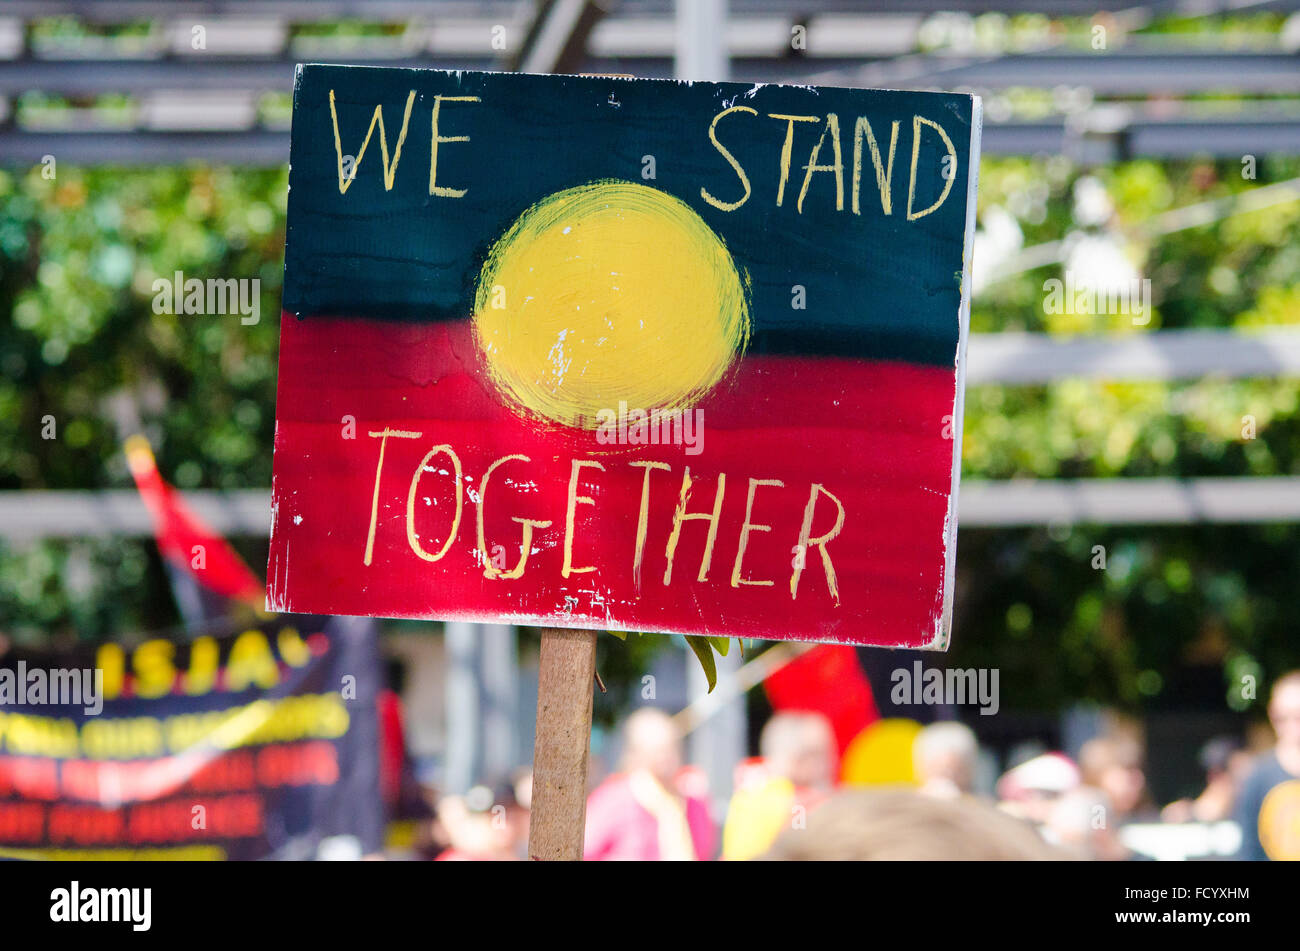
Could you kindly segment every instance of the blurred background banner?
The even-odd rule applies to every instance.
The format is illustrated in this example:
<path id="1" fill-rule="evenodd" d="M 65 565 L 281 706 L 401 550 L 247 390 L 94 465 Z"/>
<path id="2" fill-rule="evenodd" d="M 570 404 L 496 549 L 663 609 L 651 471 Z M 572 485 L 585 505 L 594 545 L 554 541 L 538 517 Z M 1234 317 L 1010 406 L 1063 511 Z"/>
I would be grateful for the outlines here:
<path id="1" fill-rule="evenodd" d="M 115 642 L 67 650 L 10 652 L 0 668 L 0 696 L 10 686 L 0 717 L 0 842 L 4 854 L 50 858 L 257 859 L 358 858 L 381 848 L 383 825 L 379 783 L 378 656 L 373 630 L 344 621 L 288 615 L 224 636 L 203 635 L 184 642 L 154 638 L 127 649 Z"/>

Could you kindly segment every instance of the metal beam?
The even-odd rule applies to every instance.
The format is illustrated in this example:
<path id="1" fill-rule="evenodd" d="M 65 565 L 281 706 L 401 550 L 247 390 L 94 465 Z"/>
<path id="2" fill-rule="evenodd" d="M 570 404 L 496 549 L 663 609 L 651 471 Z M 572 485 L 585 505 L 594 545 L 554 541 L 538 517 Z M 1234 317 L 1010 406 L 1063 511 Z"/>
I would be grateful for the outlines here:
<path id="1" fill-rule="evenodd" d="M 1300 522 L 1300 477 L 1227 477 L 1179 480 L 1170 478 L 1133 479 L 962 481 L 959 492 L 959 525 L 963 528 L 1031 526 L 1035 525 L 1104 524 L 1281 523 Z"/>
<path id="2" fill-rule="evenodd" d="M 51 154 L 67 166 L 164 166 L 194 163 L 243 167 L 273 167 L 287 164 L 289 152 L 289 130 L 266 130 L 179 132 L 95 132 L 11 130 L 0 130 L 0 167 L 22 167 L 40 164 L 44 155 Z"/>
<path id="3" fill-rule="evenodd" d="M 1113 381 L 1187 380 L 1208 377 L 1234 378 L 1300 376 L 1300 328 L 1246 334 L 1228 330 L 1172 330 L 1088 337 L 1060 337 L 1031 333 L 971 334 L 968 345 L 967 383 L 974 385 L 993 383 L 1012 384 L 1043 384 L 1066 377 Z M 1110 323 L 1127 318 L 1097 317 L 1097 321 Z"/>
<path id="4" fill-rule="evenodd" d="M 1086 120 L 1055 118 L 1032 122 L 984 122 L 981 152 L 992 155 L 1065 155 L 1082 164 L 1097 165 L 1139 158 L 1187 158 L 1199 156 L 1240 159 L 1242 155 L 1300 154 L 1300 115 L 1275 109 L 1246 107 L 1232 114 L 1216 117 L 1153 118 L 1133 115 L 1107 131 L 1089 130 Z"/>
<path id="5" fill-rule="evenodd" d="M 784 29 L 770 45 L 770 54 L 753 55 L 767 45 L 744 44 L 733 59 L 733 75 L 743 80 L 915 89 L 980 89 L 1086 87 L 1099 96 L 1179 95 L 1218 92 L 1265 95 L 1300 95 L 1300 68 L 1296 54 L 1280 51 L 1172 51 L 1166 48 L 1090 52 L 1058 50 L 982 58 L 936 53 L 880 59 L 862 66 L 863 54 L 789 59 L 789 33 Z M 14 96 L 33 91 L 69 96 L 198 89 L 268 91 L 292 89 L 293 67 L 300 61 L 345 63 L 355 65 L 482 69 L 499 68 L 489 44 L 492 20 L 483 20 L 481 49 L 428 49 L 413 53 L 393 43 L 393 56 L 281 53 L 271 56 L 197 54 L 149 59 L 85 58 L 35 58 L 0 59 L 0 95 Z M 673 58 L 663 48 L 662 38 L 644 52 L 581 58 L 566 44 L 558 48 L 564 66 L 576 71 L 624 73 L 660 78 L 673 75 Z M 578 27 L 591 32 L 591 48 L 601 48 L 601 28 L 594 25 L 597 7 L 588 4 Z"/>
<path id="6" fill-rule="evenodd" d="M 1105 162 L 1134 157 L 1186 158 L 1204 155 L 1222 158 L 1239 158 L 1243 155 L 1300 154 L 1300 115 L 1282 115 L 1270 110 L 1266 117 L 1251 118 L 1250 113 L 1220 120 L 1136 120 L 1110 137 L 1082 138 L 1061 120 L 1032 123 L 984 123 L 982 151 L 990 155 L 1067 155 L 1086 163 Z M 280 166 L 288 161 L 289 131 L 281 129 L 142 131 L 91 131 L 7 128 L 0 130 L 0 166 L 21 167 L 38 164 L 47 153 L 72 166 L 165 166 L 192 162 L 247 167 Z"/>
<path id="7" fill-rule="evenodd" d="M 727 0 L 677 0 L 675 42 L 673 65 L 673 77 L 680 80 L 718 82 L 729 80 L 729 52 L 725 40 L 727 32 Z"/>
<path id="8" fill-rule="evenodd" d="M 440 17 L 509 17 L 517 7 L 518 0 L 336 0 L 187 0 L 182 5 L 170 0 L 1 0 L 0 15 L 31 19 L 66 16 L 100 24 L 117 24 L 178 17 L 227 17 L 236 16 L 281 17 L 298 22 L 316 22 L 340 20 L 397 21 L 430 16 L 434 12 Z"/>
<path id="9" fill-rule="evenodd" d="M 1279 523 L 1300 522 L 1300 476 L 1254 477 L 1057 480 L 1053 479 L 963 480 L 959 494 L 959 524 L 966 528 L 1030 526 L 1093 522 L 1100 524 Z M 153 535 L 148 513 L 135 490 L 74 491 L 0 491 L 0 538 L 11 544 L 43 539 L 146 537 Z M 270 498 L 268 490 L 200 491 L 185 492 L 185 499 L 221 535 L 265 538 L 269 525 Z"/>
<path id="10" fill-rule="evenodd" d="M 542 0 L 537 6 L 537 12 L 518 51 L 507 58 L 508 69 L 528 73 L 570 73 L 580 71 L 587 56 L 587 44 L 592 32 L 618 0 Z"/>
<path id="11" fill-rule="evenodd" d="M 34 91 L 72 97 L 88 97 L 106 94 L 148 94 L 159 90 L 178 91 L 198 90 L 215 91 L 292 92 L 296 64 L 303 61 L 368 66 L 482 69 L 490 70 L 499 68 L 488 43 L 490 35 L 485 29 L 482 53 L 468 57 L 428 52 L 387 57 L 353 57 L 345 55 L 310 57 L 281 56 L 269 57 L 240 57 L 192 56 L 146 60 L 116 59 L 40 59 L 0 60 L 0 95 L 11 97 Z"/>
<path id="12" fill-rule="evenodd" d="M 310 22 L 350 19 L 375 20 L 402 20 L 436 14 L 440 16 L 508 16 L 519 0 L 354 0 L 189 0 L 182 6 L 185 16 L 281 16 L 295 21 Z M 118 23 L 175 16 L 178 5 L 167 0 L 3 0 L 0 4 L 0 15 L 33 18 L 72 16 L 93 22 Z M 1025 13 L 1090 19 L 1098 13 L 1097 0 L 871 0 L 872 12 L 899 14 L 965 13 L 969 14 L 1002 13 L 1010 15 Z M 732 11 L 736 16 L 785 15 L 796 9 L 809 17 L 829 13 L 860 13 L 864 0 L 802 0 L 796 5 L 787 0 L 731 0 Z M 1147 0 L 1140 6 L 1154 15 L 1202 16 L 1242 11 L 1242 0 Z M 1300 0 L 1261 0 L 1245 7 L 1246 12 L 1294 12 L 1300 9 Z M 661 18 L 670 14 L 674 0 L 636 0 L 636 15 Z"/>
<path id="13" fill-rule="evenodd" d="M 1136 41 L 1116 49 L 1100 51 L 1054 49 L 992 57 L 960 56 L 942 53 L 907 56 L 869 64 L 853 69 L 809 72 L 800 82 L 888 88 L 974 88 L 985 90 L 1017 87 L 1054 88 L 1058 86 L 1084 86 L 1098 95 L 1179 95 L 1215 91 L 1243 94 L 1279 95 L 1300 93 L 1300 65 L 1295 54 L 1276 49 L 1269 52 L 1245 52 L 1218 50 L 1171 51 L 1167 45 Z"/>
<path id="14" fill-rule="evenodd" d="M 151 536 L 153 531 L 151 518 L 136 490 L 39 490 L 0 492 L 0 536 L 11 541 L 26 541 L 44 538 L 94 538 Z M 186 503 L 219 533 L 232 536 L 267 537 L 270 529 L 270 490 L 221 492 L 206 490 L 184 492 Z"/>

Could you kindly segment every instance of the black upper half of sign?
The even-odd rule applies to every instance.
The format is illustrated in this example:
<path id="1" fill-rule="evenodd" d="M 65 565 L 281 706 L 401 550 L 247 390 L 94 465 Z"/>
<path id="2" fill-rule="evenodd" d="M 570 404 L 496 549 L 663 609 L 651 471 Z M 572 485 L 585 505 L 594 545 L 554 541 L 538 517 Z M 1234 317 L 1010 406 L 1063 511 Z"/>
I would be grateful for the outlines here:
<path id="1" fill-rule="evenodd" d="M 661 189 L 687 202 L 722 239 L 751 284 L 752 352 L 827 354 L 952 366 L 957 350 L 971 155 L 972 96 L 940 93 L 428 70 L 308 66 L 300 68 L 294 98 L 283 309 L 293 315 L 412 321 L 468 320 L 483 262 L 493 244 L 527 208 L 554 192 L 599 180 L 619 179 Z M 838 122 L 843 185 L 842 208 L 837 208 L 836 174 L 827 170 L 812 173 L 800 212 L 797 204 L 813 149 L 826 131 L 831 113 Z M 892 127 L 898 124 L 890 181 L 891 213 L 885 216 L 877 172 L 865 134 L 855 163 L 855 130 L 860 116 L 870 124 L 883 166 L 888 164 Z M 377 124 L 359 164 L 355 161 L 379 105 L 391 162 L 411 92 L 416 93 L 399 161 L 387 189 Z M 712 206 L 701 190 L 727 204 L 745 195 L 741 177 L 710 139 L 710 126 L 721 111 L 744 106 L 717 121 L 715 137 L 743 168 L 752 192 L 735 211 Z M 435 184 L 465 195 L 430 194 L 434 107 L 439 98 Z M 914 214 L 931 207 L 950 186 L 936 210 L 910 220 L 907 213 L 915 147 Z M 833 135 L 825 134 L 816 166 L 834 165 Z M 783 145 L 792 133 L 789 170 L 778 207 Z M 352 178 L 340 193 L 340 154 Z M 941 126 L 953 146 L 955 159 L 929 122 Z M 858 169 L 858 214 L 852 208 L 855 164 Z M 815 116 L 795 123 L 771 116 Z M 337 145 L 330 103 L 332 92 L 338 129 Z M 444 97 L 478 97 L 474 103 Z"/>

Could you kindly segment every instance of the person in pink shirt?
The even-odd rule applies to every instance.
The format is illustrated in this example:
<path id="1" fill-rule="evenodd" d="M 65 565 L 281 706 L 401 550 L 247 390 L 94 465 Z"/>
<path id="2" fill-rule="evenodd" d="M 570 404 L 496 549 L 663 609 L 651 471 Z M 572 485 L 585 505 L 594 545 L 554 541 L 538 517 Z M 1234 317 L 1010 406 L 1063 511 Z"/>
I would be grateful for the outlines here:
<path id="1" fill-rule="evenodd" d="M 591 794 L 587 803 L 585 860 L 706 860 L 713 857 L 716 846 L 716 833 L 706 800 L 682 793 L 678 782 L 682 767 L 682 736 L 667 714 L 650 707 L 633 712 L 624 725 L 622 770 L 606 779 Z"/>

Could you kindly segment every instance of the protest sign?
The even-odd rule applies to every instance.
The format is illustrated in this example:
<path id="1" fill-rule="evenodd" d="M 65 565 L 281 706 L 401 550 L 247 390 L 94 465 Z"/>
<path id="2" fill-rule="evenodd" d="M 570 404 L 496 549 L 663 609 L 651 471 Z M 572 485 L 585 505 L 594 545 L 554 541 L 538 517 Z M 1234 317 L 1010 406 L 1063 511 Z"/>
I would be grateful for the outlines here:
<path id="1" fill-rule="evenodd" d="M 282 610 L 945 648 L 951 602 L 978 101 L 965 95 L 775 86 L 313 66 L 299 70 L 295 97 L 267 603 Z"/>

